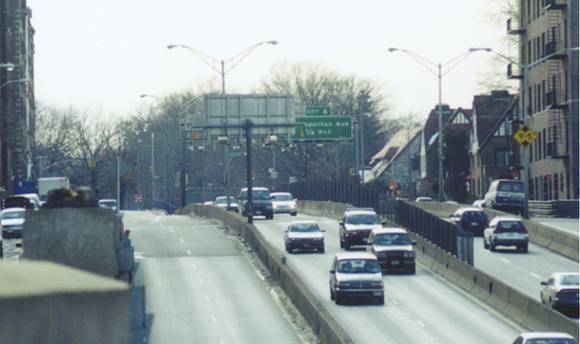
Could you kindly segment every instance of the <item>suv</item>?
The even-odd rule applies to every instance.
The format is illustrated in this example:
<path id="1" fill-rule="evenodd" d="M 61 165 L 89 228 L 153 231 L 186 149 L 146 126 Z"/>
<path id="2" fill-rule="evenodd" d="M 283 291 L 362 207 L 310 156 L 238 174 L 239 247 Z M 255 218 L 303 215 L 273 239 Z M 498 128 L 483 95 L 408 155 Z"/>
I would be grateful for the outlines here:
<path id="1" fill-rule="evenodd" d="M 266 219 L 273 219 L 274 215 L 272 203 L 269 190 L 263 187 L 252 187 L 253 209 L 253 215 L 262 215 L 266 217 Z M 242 216 L 248 217 L 247 208 L 247 188 L 242 188 L 238 197 L 239 204 L 238 208 Z"/>
<path id="2" fill-rule="evenodd" d="M 479 208 L 470 207 L 466 207 L 457 209 L 454 213 L 450 215 L 450 220 L 460 226 L 462 229 L 472 233 L 473 235 L 477 235 L 482 236 L 484 231 L 488 226 L 489 222 L 487 216 L 483 210 Z"/>
<path id="3" fill-rule="evenodd" d="M 492 182 L 487 193 L 486 193 L 484 198 L 486 207 L 498 210 L 503 210 L 511 212 L 519 213 L 523 210 L 524 196 L 524 186 L 523 181 L 518 180 L 500 179 L 492 181 Z"/>
<path id="4" fill-rule="evenodd" d="M 501 217 L 501 216 L 493 219 L 490 223 L 490 228 L 487 228 L 484 232 L 484 249 L 490 249 L 493 253 L 496 249 L 496 246 L 516 246 L 517 249 L 523 252 L 528 252 L 528 233 L 524 225 L 520 219 L 508 217 Z"/>
<path id="5" fill-rule="evenodd" d="M 373 298 L 379 305 L 384 305 L 384 285 L 380 266 L 375 256 L 367 252 L 350 252 L 336 254 L 331 265 L 329 282 L 330 286 L 330 298 L 338 305 L 350 298 L 362 299 L 365 298 Z"/>
<path id="6" fill-rule="evenodd" d="M 339 224 L 340 247 L 349 250 L 354 245 L 367 245 L 367 240 L 372 230 L 382 228 L 380 220 L 378 216 L 374 210 L 369 208 L 354 208 L 352 209 L 347 209 L 342 219 Z"/>
<path id="7" fill-rule="evenodd" d="M 370 235 L 368 240 L 369 246 L 367 250 L 371 253 L 376 256 L 379 263 L 383 271 L 398 270 L 406 271 L 411 274 L 415 274 L 416 270 L 415 261 L 415 253 L 413 249 L 414 242 L 410 240 L 406 231 L 401 228 L 383 228 L 373 230 Z"/>

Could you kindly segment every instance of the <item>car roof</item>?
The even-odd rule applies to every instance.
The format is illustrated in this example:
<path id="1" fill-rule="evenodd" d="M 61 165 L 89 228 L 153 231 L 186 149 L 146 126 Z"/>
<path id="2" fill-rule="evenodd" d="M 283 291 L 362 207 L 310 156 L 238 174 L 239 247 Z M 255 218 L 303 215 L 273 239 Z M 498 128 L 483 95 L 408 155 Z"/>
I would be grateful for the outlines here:
<path id="1" fill-rule="evenodd" d="M 252 190 L 255 191 L 268 191 L 268 188 L 264 187 L 252 187 Z M 247 188 L 242 188 L 241 191 L 244 192 L 242 191 L 247 191 Z"/>
<path id="2" fill-rule="evenodd" d="M 474 207 L 462 207 L 464 208 L 460 208 L 456 211 L 460 211 L 462 212 L 469 211 L 482 212 L 484 211 L 480 208 Z"/>
<path id="3" fill-rule="evenodd" d="M 116 202 L 118 200 L 114 199 L 101 199 L 97 202 L 112 202 L 112 201 Z"/>
<path id="4" fill-rule="evenodd" d="M 345 211 L 345 215 L 359 215 L 366 214 L 373 215 L 377 215 L 375 211 L 374 210 L 366 209 L 348 209 Z"/>
<path id="5" fill-rule="evenodd" d="M 27 211 L 25 210 L 27 209 L 20 207 L 10 207 L 12 208 L 7 208 L 1 211 L 1 213 L 19 212 Z"/>
<path id="6" fill-rule="evenodd" d="M 562 332 L 524 332 L 519 335 L 525 339 L 531 339 L 552 338 L 559 338 L 574 339 L 572 336 L 566 333 Z"/>
<path id="7" fill-rule="evenodd" d="M 302 221 L 294 221 L 289 224 L 289 226 L 301 224 L 314 224 L 318 225 L 318 223 L 314 221 L 304 220 Z"/>
<path id="8" fill-rule="evenodd" d="M 269 194 L 274 195 L 291 195 L 291 193 L 287 192 L 272 192 Z"/>
<path id="9" fill-rule="evenodd" d="M 368 252 L 361 251 L 359 252 L 345 252 L 337 253 L 336 255 L 336 259 L 339 260 L 360 259 L 364 259 L 377 260 L 376 256 Z"/>
<path id="10" fill-rule="evenodd" d="M 522 220 L 518 218 L 514 217 L 506 216 L 498 216 L 494 218 L 493 217 L 492 222 L 507 221 L 515 221 L 522 222 Z"/>
<path id="11" fill-rule="evenodd" d="M 571 275 L 580 275 L 580 273 L 576 272 L 554 272 L 551 277 L 559 277 Z"/>
<path id="12" fill-rule="evenodd" d="M 385 228 L 371 230 L 373 231 L 371 232 L 376 235 L 377 234 L 393 234 L 395 233 L 404 234 L 402 233 L 406 234 L 407 232 L 406 230 L 402 228 L 392 227 L 383 227 Z"/>

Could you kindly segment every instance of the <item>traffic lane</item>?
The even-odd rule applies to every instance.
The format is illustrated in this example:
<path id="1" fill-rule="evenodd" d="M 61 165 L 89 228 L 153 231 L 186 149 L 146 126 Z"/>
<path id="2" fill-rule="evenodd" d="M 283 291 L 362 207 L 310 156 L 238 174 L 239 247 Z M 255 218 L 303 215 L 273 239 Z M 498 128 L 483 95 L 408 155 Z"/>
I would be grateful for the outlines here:
<path id="1" fill-rule="evenodd" d="M 385 306 L 361 305 L 336 306 L 329 298 L 329 268 L 335 254 L 343 251 L 339 246 L 338 223 L 332 219 L 302 215 L 291 217 L 280 215 L 269 221 L 256 221 L 255 225 L 272 245 L 284 253 L 284 229 L 292 222 L 298 220 L 308 220 L 315 221 L 326 231 L 325 236 L 326 253 L 305 253 L 287 254 L 287 264 L 300 275 L 308 287 L 338 322 L 354 339 L 357 343 L 374 343 L 379 339 L 384 343 L 423 342 L 446 343 L 503 343 L 510 342 L 518 335 L 518 330 L 508 325 L 506 321 L 455 288 L 450 287 L 445 281 L 417 265 L 417 275 L 388 275 L 384 277 L 386 295 Z"/>
<path id="2" fill-rule="evenodd" d="M 184 216 L 160 216 L 145 212 L 133 212 L 124 216 L 125 226 L 132 229 L 131 234 L 136 250 L 140 252 L 139 267 L 136 279 L 143 282 L 146 287 L 147 313 L 154 315 L 149 338 L 149 343 L 254 343 L 259 342 L 300 343 L 299 339 L 291 325 L 282 315 L 280 309 L 272 299 L 260 278 L 232 242 L 226 238 L 216 226 L 205 220 L 195 219 Z"/>
<path id="3" fill-rule="evenodd" d="M 534 217 L 532 220 L 553 228 L 571 233 L 577 236 L 579 235 L 580 227 L 580 223 L 579 219 L 559 218 L 555 218 Z"/>
<path id="4" fill-rule="evenodd" d="M 529 243 L 528 249 L 528 253 L 517 252 L 514 248 L 499 246 L 496 252 L 492 252 L 483 248 L 483 238 L 477 237 L 474 240 L 474 261 L 475 267 L 485 272 L 535 299 L 539 299 L 541 287 L 540 282 L 548 279 L 553 272 L 576 272 L 580 270 L 580 265 L 575 262 L 537 245 Z"/>

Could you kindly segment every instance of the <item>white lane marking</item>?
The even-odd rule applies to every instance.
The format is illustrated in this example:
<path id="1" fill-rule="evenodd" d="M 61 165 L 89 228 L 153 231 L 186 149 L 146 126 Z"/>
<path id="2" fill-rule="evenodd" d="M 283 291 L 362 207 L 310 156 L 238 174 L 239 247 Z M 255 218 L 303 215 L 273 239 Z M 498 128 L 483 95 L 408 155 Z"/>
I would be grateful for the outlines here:
<path id="1" fill-rule="evenodd" d="M 541 276 L 532 272 L 530 272 L 530 275 L 533 277 L 538 278 L 536 279 L 541 279 Z"/>
<path id="2" fill-rule="evenodd" d="M 204 295 L 204 300 L 205 298 L 206 302 L 210 302 L 210 298 L 206 295 Z"/>
<path id="3" fill-rule="evenodd" d="M 194 263 L 191 264 L 194 269 L 197 269 L 197 265 Z"/>
<path id="4" fill-rule="evenodd" d="M 184 240 L 185 239 L 181 238 L 178 240 L 182 243 L 184 243 Z"/>
<path id="5" fill-rule="evenodd" d="M 217 318 L 216 320 L 215 316 L 212 316 L 210 317 L 213 322 L 216 323 L 217 323 Z"/>
<path id="6" fill-rule="evenodd" d="M 175 233 L 175 230 L 171 228 L 169 230 L 173 233 Z"/>
<path id="7" fill-rule="evenodd" d="M 508 264 L 512 263 L 508 260 L 509 259 L 504 258 L 501 258 L 502 261 Z"/>
<path id="8" fill-rule="evenodd" d="M 425 327 L 425 324 L 422 322 L 418 320 L 415 322 L 421 327 Z"/>
<path id="9" fill-rule="evenodd" d="M 191 255 L 191 251 L 190 250 L 186 250 L 187 253 L 190 257 Z"/>

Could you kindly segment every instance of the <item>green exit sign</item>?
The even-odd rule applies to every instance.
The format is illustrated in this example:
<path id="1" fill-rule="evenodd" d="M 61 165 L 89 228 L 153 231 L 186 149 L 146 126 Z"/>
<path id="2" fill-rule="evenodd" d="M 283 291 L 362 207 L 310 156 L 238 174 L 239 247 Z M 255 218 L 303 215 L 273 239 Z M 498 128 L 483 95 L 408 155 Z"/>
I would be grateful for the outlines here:
<path id="1" fill-rule="evenodd" d="M 297 141 L 324 141 L 347 140 L 352 139 L 352 117 L 348 116 L 308 116 L 304 117 L 296 117 L 296 131 L 293 139 Z"/>
<path id="2" fill-rule="evenodd" d="M 329 116 L 331 115 L 330 110 L 330 108 L 325 106 L 309 106 L 311 107 L 306 107 L 306 116 Z"/>

